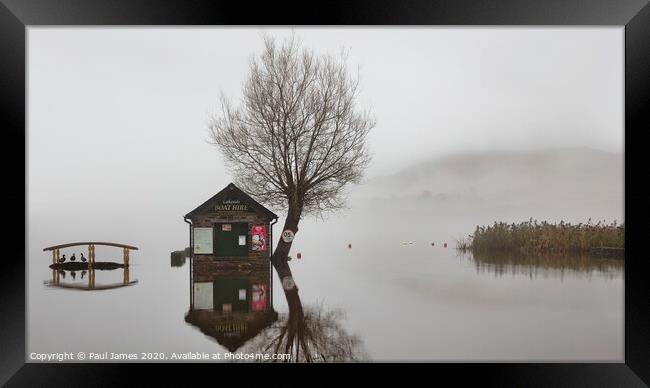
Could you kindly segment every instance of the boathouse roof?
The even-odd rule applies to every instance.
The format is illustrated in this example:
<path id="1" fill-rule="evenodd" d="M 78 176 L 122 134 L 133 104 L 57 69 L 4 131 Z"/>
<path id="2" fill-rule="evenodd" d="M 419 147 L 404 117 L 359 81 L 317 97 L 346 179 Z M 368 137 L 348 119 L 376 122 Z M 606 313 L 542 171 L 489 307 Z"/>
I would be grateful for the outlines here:
<path id="1" fill-rule="evenodd" d="M 185 218 L 190 219 L 197 215 L 207 213 L 213 212 L 216 205 L 229 201 L 234 201 L 243 204 L 247 204 L 252 211 L 270 219 L 278 219 L 277 215 L 262 205 L 232 183 L 230 183 L 222 190 L 193 210 L 185 215 Z"/>

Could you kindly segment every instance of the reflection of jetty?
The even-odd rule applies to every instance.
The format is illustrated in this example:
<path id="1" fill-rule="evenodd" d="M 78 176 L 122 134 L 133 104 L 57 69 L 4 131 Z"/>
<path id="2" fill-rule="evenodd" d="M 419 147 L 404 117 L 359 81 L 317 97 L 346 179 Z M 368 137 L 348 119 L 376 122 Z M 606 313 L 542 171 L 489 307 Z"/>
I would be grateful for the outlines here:
<path id="1" fill-rule="evenodd" d="M 52 280 L 45 284 L 53 287 L 82 290 L 102 290 L 118 288 L 132 285 L 137 283 L 137 280 L 130 280 L 129 269 L 130 268 L 121 266 L 123 269 L 123 278 L 122 282 L 109 284 L 101 284 L 97 285 L 95 281 L 95 269 L 93 268 L 89 269 L 87 279 L 88 279 L 87 284 L 79 283 L 71 283 L 61 282 L 61 274 L 66 272 L 63 270 L 52 269 Z"/>
<path id="2" fill-rule="evenodd" d="M 75 269 L 89 269 L 101 265 L 105 267 L 109 264 L 116 264 L 114 263 L 95 263 L 95 247 L 96 245 L 122 248 L 123 260 L 123 267 L 129 267 L 129 254 L 130 250 L 138 250 L 138 248 L 130 245 L 106 242 L 77 242 L 75 243 L 68 243 L 44 248 L 43 251 L 52 251 L 52 264 L 51 268 L 55 268 L 56 265 L 73 264 L 85 264 L 85 266 L 79 268 L 75 267 Z M 60 249 L 66 248 L 76 246 L 88 246 L 88 263 L 76 263 L 72 262 L 66 263 L 60 263 Z M 106 269 L 114 269 L 112 268 L 103 268 Z"/>

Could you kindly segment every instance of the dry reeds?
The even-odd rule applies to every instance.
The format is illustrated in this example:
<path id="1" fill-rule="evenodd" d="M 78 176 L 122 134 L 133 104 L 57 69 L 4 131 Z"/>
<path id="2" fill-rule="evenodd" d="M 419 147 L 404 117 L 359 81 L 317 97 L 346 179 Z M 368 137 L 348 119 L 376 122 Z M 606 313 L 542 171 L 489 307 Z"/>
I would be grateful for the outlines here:
<path id="1" fill-rule="evenodd" d="M 540 222 L 532 219 L 518 224 L 499 222 L 489 226 L 478 226 L 473 234 L 457 242 L 457 249 L 476 253 L 509 252 L 529 254 L 550 253 L 568 253 L 585 254 L 595 247 L 603 247 L 624 248 L 624 237 L 625 231 L 624 224 L 618 225 L 616 221 L 609 223 L 601 221 L 595 224 L 590 220 L 586 223 L 573 224 L 562 221 L 558 223 Z"/>

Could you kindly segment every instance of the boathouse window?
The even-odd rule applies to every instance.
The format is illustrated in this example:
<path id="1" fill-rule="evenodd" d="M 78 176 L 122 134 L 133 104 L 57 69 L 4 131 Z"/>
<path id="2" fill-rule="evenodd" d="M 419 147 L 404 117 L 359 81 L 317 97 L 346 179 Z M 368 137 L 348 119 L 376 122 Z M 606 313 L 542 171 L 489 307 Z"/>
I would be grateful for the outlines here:
<path id="1" fill-rule="evenodd" d="M 213 282 L 194 282 L 194 293 L 193 291 L 194 298 L 193 303 L 195 309 L 213 309 L 213 301 L 214 295 L 213 286 Z"/>
<path id="2" fill-rule="evenodd" d="M 213 228 L 194 228 L 194 254 L 213 254 Z"/>
<path id="3" fill-rule="evenodd" d="M 244 257 L 248 256 L 248 223 L 217 223 L 214 227 L 214 253 L 216 257 Z"/>

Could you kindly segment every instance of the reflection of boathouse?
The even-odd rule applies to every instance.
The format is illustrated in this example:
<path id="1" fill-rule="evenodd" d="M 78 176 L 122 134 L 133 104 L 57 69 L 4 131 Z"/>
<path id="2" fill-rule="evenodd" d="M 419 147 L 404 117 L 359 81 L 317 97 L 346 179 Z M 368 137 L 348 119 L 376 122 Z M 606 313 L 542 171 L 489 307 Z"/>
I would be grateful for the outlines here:
<path id="1" fill-rule="evenodd" d="M 190 224 L 190 307 L 185 319 L 189 323 L 199 327 L 205 334 L 216 338 L 220 344 L 233 351 L 277 319 L 277 313 L 273 310 L 272 295 L 272 269 L 270 261 L 272 232 L 271 227 L 278 217 L 231 183 L 224 189 L 185 216 L 185 221 Z"/>
<path id="2" fill-rule="evenodd" d="M 214 276 L 204 275 L 198 278 L 194 276 L 192 299 L 190 303 L 190 308 L 185 317 L 185 321 L 199 328 L 203 333 L 216 339 L 219 343 L 230 351 L 234 351 L 277 319 L 277 314 L 273 309 L 271 300 L 268 295 L 269 271 L 253 272 L 244 271 L 227 274 L 215 271 Z"/>

